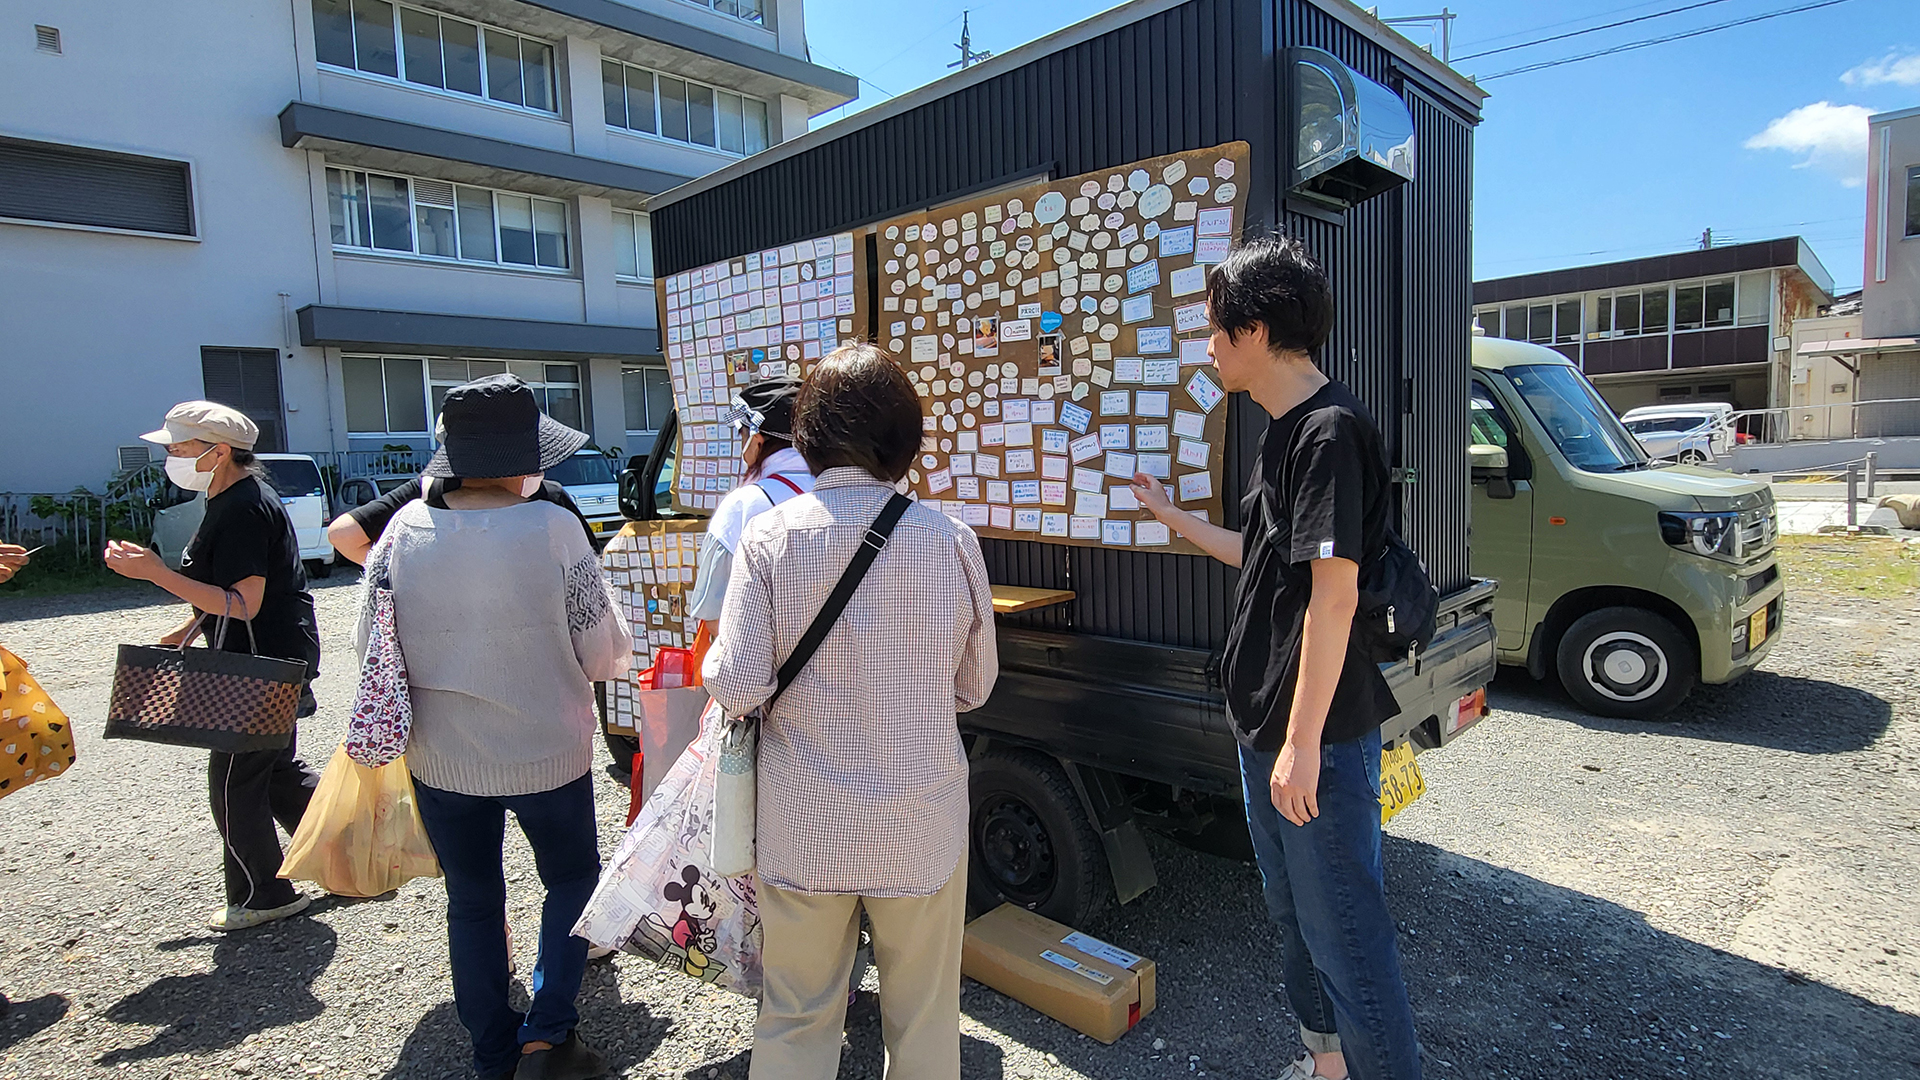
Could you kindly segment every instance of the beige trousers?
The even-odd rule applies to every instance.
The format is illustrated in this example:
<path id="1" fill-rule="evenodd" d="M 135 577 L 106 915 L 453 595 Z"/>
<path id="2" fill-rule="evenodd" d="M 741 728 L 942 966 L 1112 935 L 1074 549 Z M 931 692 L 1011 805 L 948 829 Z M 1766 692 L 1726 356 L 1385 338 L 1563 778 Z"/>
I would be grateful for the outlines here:
<path id="1" fill-rule="evenodd" d="M 863 906 L 871 922 L 873 954 L 881 981 L 880 1006 L 886 1058 L 885 1080 L 958 1080 L 960 1075 L 959 996 L 967 869 L 964 856 L 946 884 L 930 897 L 887 898 L 791 892 L 761 883 L 756 892 L 764 939 L 764 985 L 755 1033 L 750 1080 L 829 1080 L 838 1075 L 850 977 L 858 942 L 859 916 Z"/>

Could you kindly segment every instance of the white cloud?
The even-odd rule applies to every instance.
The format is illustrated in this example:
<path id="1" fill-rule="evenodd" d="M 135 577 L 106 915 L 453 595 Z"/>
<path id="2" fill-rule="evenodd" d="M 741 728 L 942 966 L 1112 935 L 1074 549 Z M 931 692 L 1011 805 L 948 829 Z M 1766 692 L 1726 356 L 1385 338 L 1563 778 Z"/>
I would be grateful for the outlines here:
<path id="1" fill-rule="evenodd" d="M 1793 110 L 1771 121 L 1764 130 L 1748 139 L 1745 144 L 1748 149 L 1784 151 L 1803 156 L 1794 168 L 1815 167 L 1835 175 L 1848 187 L 1858 187 L 1864 182 L 1869 117 L 1872 111 L 1859 105 L 1836 105 L 1823 100 Z"/>
<path id="2" fill-rule="evenodd" d="M 1920 51 L 1904 55 L 1891 51 L 1879 60 L 1863 62 L 1840 76 L 1841 81 L 1848 86 L 1872 86 L 1884 84 L 1894 84 L 1904 86 L 1920 86 Z"/>

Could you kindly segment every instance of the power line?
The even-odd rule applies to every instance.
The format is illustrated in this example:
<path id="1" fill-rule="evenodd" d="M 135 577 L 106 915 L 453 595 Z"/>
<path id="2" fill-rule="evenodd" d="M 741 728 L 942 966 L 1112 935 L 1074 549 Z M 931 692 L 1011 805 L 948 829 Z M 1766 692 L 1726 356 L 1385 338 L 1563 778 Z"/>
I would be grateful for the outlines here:
<path id="1" fill-rule="evenodd" d="M 1471 54 L 1458 58 L 1463 61 L 1521 49 L 1651 20 L 1727 2 L 1729 0 L 1700 0 L 1698 2 L 1600 25 Z"/>
<path id="2" fill-rule="evenodd" d="M 1631 11 L 1637 11 L 1656 6 L 1662 0 L 1645 0 L 1641 2 L 1602 11 L 1583 14 L 1575 17 L 1487 36 L 1466 43 L 1469 47 L 1521 37 L 1544 30 L 1550 30 L 1579 23 L 1589 18 L 1610 16 Z"/>
<path id="3" fill-rule="evenodd" d="M 1784 16 L 1839 5 L 1850 0 L 1821 0 L 1815 2 L 1700 28 L 1627 43 L 1579 55 L 1536 63 L 1478 78 L 1481 83 L 1505 77 L 1556 67 L 1675 41 L 1687 39 Z"/>

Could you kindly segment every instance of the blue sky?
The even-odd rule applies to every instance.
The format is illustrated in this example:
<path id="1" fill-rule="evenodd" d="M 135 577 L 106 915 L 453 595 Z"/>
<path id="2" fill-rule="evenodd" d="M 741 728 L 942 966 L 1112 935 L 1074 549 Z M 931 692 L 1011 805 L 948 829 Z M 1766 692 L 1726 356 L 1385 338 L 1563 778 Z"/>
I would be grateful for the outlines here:
<path id="1" fill-rule="evenodd" d="M 1858 288 L 1862 275 L 1866 115 L 1920 105 L 1920 0 L 1846 0 L 1833 6 L 1630 52 L 1485 82 L 1491 95 L 1477 136 L 1475 273 L 1482 279 L 1697 247 L 1703 229 L 1740 241 L 1803 234 L 1841 288 Z M 1114 6 L 1099 0 L 922 0 L 905 4 L 858 0 L 813 0 L 806 12 L 814 60 L 861 76 L 861 101 L 815 120 L 816 125 L 945 76 L 957 53 L 962 7 L 970 8 L 974 49 L 1004 51 Z M 1447 0 L 1459 14 L 1452 31 L 1454 57 L 1695 3 L 1701 0 L 1563 0 Z M 1487 76 L 1519 66 L 1798 6 L 1813 0 L 1713 0 L 1696 10 L 1456 64 L 1468 74 Z M 1430 13 L 1441 3 L 1382 0 L 1383 17 Z M 1422 26 L 1402 29 L 1416 42 L 1438 39 Z"/>

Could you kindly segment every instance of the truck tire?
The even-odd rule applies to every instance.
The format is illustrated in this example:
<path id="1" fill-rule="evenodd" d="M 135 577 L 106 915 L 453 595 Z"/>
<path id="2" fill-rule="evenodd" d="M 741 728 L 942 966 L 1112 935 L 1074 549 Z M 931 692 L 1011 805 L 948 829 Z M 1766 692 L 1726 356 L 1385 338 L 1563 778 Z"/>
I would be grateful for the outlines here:
<path id="1" fill-rule="evenodd" d="M 603 739 L 611 760 L 613 769 L 619 774 L 630 776 L 633 757 L 641 750 L 639 739 L 634 737 L 617 734 L 603 728 Z"/>
<path id="2" fill-rule="evenodd" d="M 1637 720 L 1655 720 L 1674 710 L 1689 694 L 1697 680 L 1698 660 L 1694 646 L 1666 617 L 1642 608 L 1619 606 L 1596 610 L 1575 621 L 1561 637 L 1556 649 L 1556 666 L 1562 685 L 1580 708 L 1601 716 Z"/>
<path id="3" fill-rule="evenodd" d="M 332 565 L 322 560 L 306 560 L 305 567 L 308 577 L 312 579 L 324 579 L 330 577 L 332 570 Z"/>
<path id="4" fill-rule="evenodd" d="M 1679 456 L 1679 464 L 1690 466 L 1704 466 L 1707 462 L 1707 455 L 1696 449 L 1689 449 L 1682 452 Z"/>
<path id="5" fill-rule="evenodd" d="M 1084 926 L 1113 892 L 1103 846 L 1066 774 L 1056 761 L 1032 751 L 993 748 L 971 761 L 970 792 L 968 901 L 974 911 L 983 913 L 1009 902 L 1070 926 Z"/>

